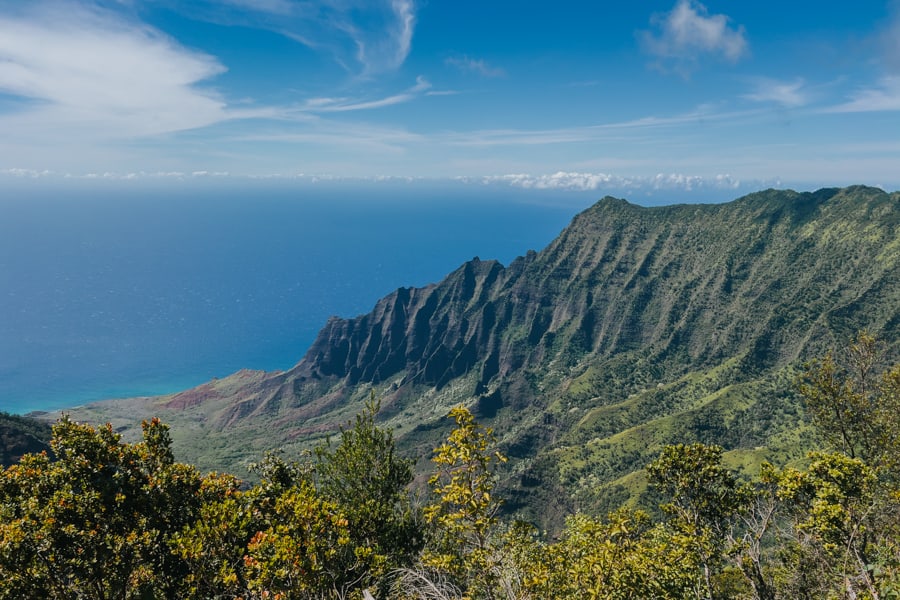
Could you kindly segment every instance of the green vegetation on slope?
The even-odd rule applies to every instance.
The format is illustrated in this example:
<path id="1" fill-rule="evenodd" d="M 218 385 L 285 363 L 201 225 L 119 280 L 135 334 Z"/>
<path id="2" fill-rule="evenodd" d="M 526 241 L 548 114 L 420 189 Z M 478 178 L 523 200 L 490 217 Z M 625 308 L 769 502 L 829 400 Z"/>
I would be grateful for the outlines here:
<path id="1" fill-rule="evenodd" d="M 312 447 L 361 410 L 372 389 L 384 400 L 379 423 L 394 430 L 399 448 L 419 458 L 416 469 L 420 474 L 430 468 L 426 456 L 448 433 L 443 416 L 460 403 L 497 432 L 498 444 L 509 457 L 499 487 L 510 500 L 506 508 L 549 529 L 560 529 L 566 513 L 605 508 L 611 495 L 643 494 L 627 476 L 648 463 L 666 444 L 699 442 L 723 446 L 727 460 L 753 467 L 764 458 L 781 466 L 802 457 L 814 444 L 791 382 L 803 363 L 865 328 L 883 338 L 895 353 L 900 345 L 900 195 L 862 186 L 805 193 L 768 190 L 724 204 L 644 208 L 607 197 L 579 215 L 544 251 L 528 253 L 505 268 L 494 261 L 469 261 L 436 285 L 398 290 L 379 301 L 370 313 L 351 319 L 330 319 L 305 357 L 293 369 L 278 373 L 242 372 L 171 397 L 98 404 L 72 412 L 76 418 L 96 423 L 110 421 L 136 441 L 138 419 L 159 415 L 173 426 L 173 444 L 178 455 L 208 469 L 227 469 L 246 477 L 246 465 L 267 449 L 282 448 L 293 454 Z"/>
<path id="2" fill-rule="evenodd" d="M 292 599 L 364 598 L 497 600 L 623 598 L 773 600 L 784 598 L 896 598 L 900 581 L 900 364 L 881 372 L 875 340 L 863 333 L 841 358 L 828 355 L 804 371 L 802 393 L 814 425 L 830 448 L 810 453 L 802 465 L 778 468 L 765 461 L 750 480 L 728 466 L 722 447 L 703 443 L 666 445 L 643 473 L 660 500 L 656 516 L 623 506 L 600 518 L 579 512 L 569 517 L 557 538 L 549 540 L 530 524 L 502 520 L 495 468 L 506 461 L 492 429 L 479 424 L 469 410 L 460 406 L 449 411 L 455 427 L 434 451 L 431 490 L 420 510 L 410 497 L 411 464 L 396 455 L 392 433 L 374 425 L 379 406 L 370 396 L 364 411 L 336 439 L 294 463 L 270 454 L 256 468 L 261 482 L 248 488 L 229 475 L 200 476 L 196 468 L 173 461 L 167 427 L 155 420 L 143 424 L 143 441 L 126 445 L 108 426 L 98 430 L 63 419 L 54 428 L 54 463 L 44 454 L 27 456 L 0 474 L 0 598 L 161 599 L 165 598 Z"/>
<path id="3" fill-rule="evenodd" d="M 0 412 L 0 465 L 8 466 L 16 462 L 25 454 L 38 452 L 49 449 L 49 443 L 51 436 L 51 428 L 47 423 L 32 418 L 9 414 Z"/>

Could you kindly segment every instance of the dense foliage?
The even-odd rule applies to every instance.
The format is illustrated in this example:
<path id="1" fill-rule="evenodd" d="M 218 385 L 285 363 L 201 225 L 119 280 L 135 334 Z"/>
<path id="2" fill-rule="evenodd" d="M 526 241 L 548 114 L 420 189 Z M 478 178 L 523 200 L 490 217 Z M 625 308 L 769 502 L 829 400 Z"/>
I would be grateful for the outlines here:
<path id="1" fill-rule="evenodd" d="M 386 595 L 390 576 L 400 567 L 410 566 L 423 545 L 423 529 L 417 514 L 411 507 L 406 489 L 412 478 L 410 463 L 394 455 L 392 435 L 373 426 L 377 404 L 372 402 L 334 446 L 328 445 L 303 461 L 289 462 L 272 453 L 255 467 L 262 481 L 247 489 L 235 477 L 213 473 L 202 477 L 194 467 L 174 462 L 168 428 L 157 420 L 144 423 L 144 440 L 136 444 L 125 444 L 109 425 L 98 429 L 63 418 L 53 429 L 53 461 L 47 453 L 29 455 L 2 473 L 0 480 L 0 598 L 95 599 L 214 598 L 345 598 L 366 588 Z"/>
<path id="2" fill-rule="evenodd" d="M 143 424 L 143 441 L 128 445 L 108 426 L 97 429 L 64 418 L 53 428 L 52 453 L 30 454 L 0 476 L 0 598 L 151 599 L 155 598 L 252 599 L 274 598 L 527 599 L 730 598 L 769 600 L 793 598 L 900 598 L 900 440 L 897 436 L 900 368 L 880 369 L 877 342 L 863 333 L 841 358 L 830 355 L 808 366 L 800 388 L 824 446 L 803 462 L 781 467 L 764 463 L 758 477 L 748 480 L 726 466 L 722 447 L 695 443 L 668 446 L 645 470 L 661 501 L 658 519 L 637 508 L 622 507 L 603 517 L 572 514 L 557 537 L 550 538 L 527 523 L 503 521 L 494 469 L 507 458 L 497 450 L 494 431 L 479 424 L 465 407 L 450 411 L 456 427 L 434 452 L 430 497 L 418 507 L 408 491 L 414 477 L 410 462 L 396 456 L 392 434 L 374 424 L 380 406 L 374 399 L 338 437 L 295 462 L 270 453 L 255 468 L 261 482 L 248 487 L 230 475 L 201 475 L 194 467 L 174 462 L 168 428 L 156 419 Z"/>
<path id="3" fill-rule="evenodd" d="M 54 428 L 52 447 L 56 460 L 52 462 L 46 453 L 29 455 L 5 471 L 0 482 L 0 566 L 3 576 L 0 598 L 95 598 L 100 599 L 170 597 L 187 571 L 168 548 L 170 537 L 193 522 L 200 503 L 200 478 L 194 468 L 174 462 L 169 447 L 168 429 L 156 420 L 144 424 L 144 441 L 135 445 L 123 444 L 109 426 L 97 430 L 63 419 Z"/>

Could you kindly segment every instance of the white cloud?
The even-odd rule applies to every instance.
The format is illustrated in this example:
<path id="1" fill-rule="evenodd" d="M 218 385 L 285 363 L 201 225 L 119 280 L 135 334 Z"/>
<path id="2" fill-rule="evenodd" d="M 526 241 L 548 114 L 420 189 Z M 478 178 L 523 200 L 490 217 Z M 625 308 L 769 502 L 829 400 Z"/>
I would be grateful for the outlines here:
<path id="1" fill-rule="evenodd" d="M 375 2 L 371 0 L 362 0 L 358 2 L 335 3 L 325 2 L 333 7 L 344 5 L 333 21 L 335 30 L 349 35 L 356 47 L 356 59 L 363 68 L 362 75 L 366 76 L 396 69 L 404 63 L 410 51 L 415 23 L 415 15 L 413 3 L 409 0 L 395 0 Z"/>
<path id="2" fill-rule="evenodd" d="M 412 145 L 428 141 L 423 136 L 401 129 L 361 123 L 345 123 L 323 120 L 314 121 L 306 124 L 302 130 L 292 131 L 280 126 L 277 130 L 259 131 L 239 137 L 234 137 L 231 141 L 239 142 L 313 145 L 340 149 L 346 155 L 359 152 L 373 151 L 382 156 L 386 154 L 402 154 Z"/>
<path id="3" fill-rule="evenodd" d="M 224 0 L 196 0 L 189 2 L 170 1 L 171 7 L 192 17 L 216 23 L 265 29 L 277 33 L 328 55 L 350 72 L 366 76 L 396 69 L 404 63 L 411 50 L 416 21 L 415 5 L 412 0 Z"/>
<path id="4" fill-rule="evenodd" d="M 489 65 L 484 59 L 475 59 L 464 55 L 462 56 L 456 56 L 445 59 L 445 64 L 452 66 L 464 72 L 473 73 L 482 77 L 491 78 L 503 77 L 506 73 L 503 69 Z"/>
<path id="5" fill-rule="evenodd" d="M 281 15 L 289 15 L 293 8 L 293 3 L 289 0 L 223 0 L 224 4 L 231 5 L 247 9 Z"/>
<path id="6" fill-rule="evenodd" d="M 0 169 L 0 175 L 4 175 L 19 178 L 24 178 L 35 179 L 54 175 L 53 171 L 45 170 L 40 170 L 17 168 L 8 168 L 4 169 Z"/>
<path id="7" fill-rule="evenodd" d="M 626 121 L 562 128 L 538 130 L 517 129 L 485 130 L 446 134 L 442 143 L 464 146 L 498 146 L 509 145 L 516 146 L 558 144 L 603 141 L 615 141 L 624 139 L 648 130 L 693 126 L 703 122 L 736 122 L 759 116 L 761 109 L 739 111 L 717 112 L 708 106 L 701 106 L 693 111 L 666 117 L 649 116 Z"/>
<path id="8" fill-rule="evenodd" d="M 876 40 L 880 52 L 875 62 L 882 70 L 882 77 L 876 81 L 860 87 L 849 95 L 848 101 L 826 108 L 822 112 L 835 113 L 900 112 L 900 1 L 895 0 L 889 4 L 893 10 L 890 19 L 877 35 Z"/>
<path id="9" fill-rule="evenodd" d="M 679 0 L 671 12 L 661 15 L 654 15 L 651 19 L 651 24 L 656 26 L 657 32 L 641 32 L 641 38 L 646 50 L 660 59 L 674 61 L 680 69 L 706 55 L 714 55 L 733 63 L 746 54 L 748 46 L 743 25 L 735 28 L 729 26 L 729 18 L 723 14 L 709 15 L 704 5 L 694 0 Z"/>
<path id="10" fill-rule="evenodd" d="M 0 6 L 0 93 L 9 97 L 0 111 L 0 153 L 7 167 L 52 168 L 76 171 L 83 165 L 104 165 L 105 169 L 140 160 L 154 152 L 150 146 L 134 141 L 152 138 L 165 146 L 167 134 L 197 130 L 228 121 L 252 119 L 290 122 L 292 128 L 305 123 L 296 140 L 336 146 L 348 138 L 397 151 L 403 136 L 387 134 L 381 142 L 376 137 L 380 132 L 357 135 L 336 123 L 322 120 L 316 114 L 369 110 L 412 101 L 431 93 L 431 84 L 420 76 L 413 85 L 397 94 L 372 98 L 333 97 L 314 98 L 298 106 L 254 106 L 252 101 L 233 107 L 208 84 L 226 69 L 215 57 L 186 48 L 158 30 L 128 17 L 125 11 L 74 0 L 46 0 L 23 7 Z M 406 57 L 413 24 L 412 3 L 395 1 L 392 9 L 404 17 L 395 34 L 406 39 L 397 50 Z M 296 2 L 230 0 L 235 9 L 277 12 L 297 9 Z M 178 157 L 161 160 L 158 165 L 176 165 Z M 202 138 L 183 135 L 179 138 L 188 143 Z M 363 124 L 356 130 L 369 131 Z"/>
<path id="11" fill-rule="evenodd" d="M 446 134 L 447 143 L 460 146 L 485 147 L 496 146 L 526 146 L 586 142 L 609 137 L 609 133 L 603 131 L 603 126 L 578 127 L 540 130 L 521 130 L 515 129 L 493 130 L 482 130 Z"/>
<path id="12" fill-rule="evenodd" d="M 759 102 L 772 102 L 788 108 L 793 108 L 806 105 L 809 101 L 809 97 L 805 87 L 804 79 L 797 79 L 791 82 L 787 82 L 766 78 L 759 78 L 754 82 L 755 91 L 743 96 L 748 99 Z"/>
<path id="13" fill-rule="evenodd" d="M 346 98 L 312 98 L 305 103 L 303 110 L 310 112 L 343 112 L 374 109 L 409 102 L 421 96 L 431 88 L 431 84 L 423 77 L 418 76 L 415 85 L 401 93 L 373 100 L 354 100 Z"/>
<path id="14" fill-rule="evenodd" d="M 526 189 L 581 191 L 594 191 L 602 189 L 638 189 L 694 191 L 700 189 L 737 189 L 742 183 L 729 175 L 720 175 L 710 178 L 680 174 L 659 174 L 647 177 L 628 177 L 599 173 L 561 172 L 541 175 L 521 174 L 493 175 L 476 178 L 457 178 L 468 183 L 479 182 L 483 184 L 505 184 Z"/>
<path id="15" fill-rule="evenodd" d="M 16 112 L 6 112 L 0 119 L 5 136 L 32 139 L 46 137 L 83 136 L 87 139 L 118 139 L 171 132 L 206 126 L 229 118 L 224 102 L 213 92 L 198 88 L 197 84 L 224 72 L 225 68 L 213 57 L 186 49 L 155 29 L 128 21 L 119 15 L 70 3 L 52 5 L 43 4 L 21 15 L 0 17 L 0 91 L 23 100 Z"/>
<path id="16" fill-rule="evenodd" d="M 396 29 L 392 37 L 396 46 L 394 61 L 394 67 L 401 65 L 405 60 L 410 52 L 415 22 L 414 6 L 411 0 L 392 0 L 392 6 L 396 19 Z"/>
<path id="17" fill-rule="evenodd" d="M 466 182 L 480 182 L 484 184 L 493 184 L 500 183 L 527 189 L 562 189 L 582 191 L 595 190 L 604 185 L 608 185 L 613 182 L 615 187 L 621 186 L 624 179 L 605 174 L 596 174 L 571 172 L 558 172 L 553 174 L 541 175 L 533 175 L 525 173 L 498 175 L 491 175 L 473 179 L 464 177 L 459 179 Z"/>
<path id="18" fill-rule="evenodd" d="M 881 79 L 877 87 L 862 89 L 855 93 L 850 101 L 827 109 L 825 112 L 842 113 L 900 111 L 900 76 L 888 76 Z"/>

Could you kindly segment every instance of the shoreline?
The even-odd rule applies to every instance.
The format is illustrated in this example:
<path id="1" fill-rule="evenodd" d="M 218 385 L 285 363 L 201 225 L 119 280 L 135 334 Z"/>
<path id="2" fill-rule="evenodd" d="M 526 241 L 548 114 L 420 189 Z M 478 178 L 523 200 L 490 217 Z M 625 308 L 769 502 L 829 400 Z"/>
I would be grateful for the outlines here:
<path id="1" fill-rule="evenodd" d="M 216 378 L 189 378 L 166 384 L 157 383 L 146 385 L 138 385 L 126 387 L 119 386 L 106 388 L 106 391 L 88 391 L 72 394 L 70 400 L 24 401 L 18 407 L 16 401 L 3 401 L 0 405 L 0 411 L 10 414 L 35 418 L 41 416 L 83 408 L 96 403 L 137 398 L 148 398 L 164 396 L 180 392 L 215 379 Z"/>

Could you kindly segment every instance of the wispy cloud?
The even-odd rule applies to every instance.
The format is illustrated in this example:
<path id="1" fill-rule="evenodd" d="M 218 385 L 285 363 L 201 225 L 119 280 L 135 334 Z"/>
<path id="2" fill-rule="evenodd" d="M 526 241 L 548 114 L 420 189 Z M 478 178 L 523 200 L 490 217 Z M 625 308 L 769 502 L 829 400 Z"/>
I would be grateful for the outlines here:
<path id="1" fill-rule="evenodd" d="M 414 6 L 412 0 L 392 0 L 391 5 L 396 17 L 396 23 L 395 30 L 392 37 L 396 47 L 394 55 L 394 67 L 403 64 L 411 49 L 412 40 L 414 32 L 415 18 Z"/>
<path id="2" fill-rule="evenodd" d="M 860 86 L 848 95 L 848 100 L 826 108 L 821 112 L 830 113 L 859 113 L 892 112 L 900 111 L 900 0 L 894 0 L 888 4 L 892 10 L 890 18 L 875 35 L 875 44 L 878 51 L 869 61 L 881 71 L 881 77 Z"/>
<path id="3" fill-rule="evenodd" d="M 174 0 L 156 0 L 168 2 L 173 9 L 195 18 L 220 23 L 265 29 L 282 35 L 320 52 L 329 54 L 335 61 L 354 74 L 369 76 L 396 69 L 403 64 L 411 51 L 416 21 L 415 3 L 411 0 L 197 0 L 191 2 L 178 2 Z"/>
<path id="4" fill-rule="evenodd" d="M 765 78 L 758 78 L 753 83 L 755 88 L 753 92 L 744 95 L 744 98 L 758 102 L 775 103 L 787 108 L 793 108 L 806 105 L 810 100 L 804 79 L 798 79 L 788 82 Z"/>
<path id="5" fill-rule="evenodd" d="M 357 100 L 346 98 L 314 98 L 307 101 L 301 110 L 320 113 L 331 112 L 344 112 L 375 109 L 409 102 L 421 96 L 430 90 L 431 85 L 425 78 L 420 76 L 416 79 L 416 84 L 403 92 L 385 97 L 372 100 Z"/>
<path id="6" fill-rule="evenodd" d="M 503 69 L 489 65 L 484 59 L 475 59 L 465 55 L 448 57 L 444 63 L 466 73 L 473 73 L 486 78 L 493 78 L 502 77 L 506 75 Z"/>
<path id="7" fill-rule="evenodd" d="M 424 136 L 399 128 L 361 123 L 344 123 L 322 120 L 305 124 L 302 129 L 285 131 L 283 127 L 278 130 L 262 131 L 231 138 L 235 142 L 261 142 L 285 144 L 299 144 L 338 148 L 345 151 L 373 150 L 379 153 L 388 152 L 395 154 L 405 152 L 409 147 L 427 141 Z"/>
<path id="8" fill-rule="evenodd" d="M 223 0 L 223 4 L 259 11 L 283 15 L 288 15 L 292 12 L 293 4 L 290 0 Z"/>
<path id="9" fill-rule="evenodd" d="M 688 70 L 703 56 L 714 56 L 734 63 L 748 52 L 748 45 L 743 26 L 733 27 L 729 25 L 730 18 L 723 14 L 709 15 L 705 6 L 695 0 L 679 0 L 673 9 L 669 13 L 652 15 L 651 23 L 655 31 L 647 31 L 639 32 L 639 37 L 646 51 L 664 61 L 673 63 L 675 68 L 682 71 Z"/>
<path id="10" fill-rule="evenodd" d="M 383 96 L 330 97 L 314 98 L 295 105 L 258 105 L 252 101 L 233 103 L 209 86 L 227 68 L 215 57 L 185 47 L 158 30 L 137 20 L 126 10 L 72 0 L 51 0 L 22 7 L 0 7 L 0 93 L 6 97 L 0 116 L 0 155 L 17 158 L 11 166 L 75 165 L 90 163 L 112 165 L 137 158 L 152 137 L 163 145 L 177 133 L 182 141 L 235 139 L 234 132 L 245 128 L 238 122 L 255 119 L 257 132 L 275 121 L 284 130 L 287 121 L 296 143 L 338 146 L 347 141 L 396 153 L 410 139 L 384 128 L 374 132 L 371 127 L 321 119 L 319 115 L 371 110 L 409 102 L 433 93 L 431 84 L 421 76 L 407 89 Z M 297 3 L 286 0 L 229 0 L 235 8 L 273 13 L 297 10 Z M 408 14 L 404 26 L 397 26 L 411 36 L 412 4 L 398 1 L 392 5 L 397 12 Z M 211 128 L 228 121 L 229 129 Z M 48 154 L 56 154 L 56 160 L 48 161 Z M 186 132 L 198 130 L 196 138 Z"/>
<path id="11" fill-rule="evenodd" d="M 225 68 L 214 57 L 187 49 L 153 28 L 129 21 L 116 13 L 67 3 L 64 7 L 44 4 L 16 16 L 0 16 L 0 91 L 23 100 L 18 111 L 0 116 L 4 136 L 29 138 L 43 133 L 53 137 L 84 135 L 90 138 L 124 138 L 159 134 L 206 126 L 230 118 L 223 100 L 215 93 L 198 85 L 224 72 Z"/>
<path id="12" fill-rule="evenodd" d="M 650 130 L 686 126 L 694 126 L 700 123 L 726 121 L 732 123 L 761 115 L 761 110 L 727 111 L 717 112 L 704 105 L 690 112 L 668 116 L 648 116 L 630 120 L 581 126 L 550 129 L 510 129 L 480 130 L 445 134 L 445 143 L 467 146 L 535 145 L 587 142 L 602 140 L 611 141 L 623 136 Z"/>
<path id="13" fill-rule="evenodd" d="M 877 86 L 862 89 L 854 93 L 849 101 L 827 109 L 824 112 L 839 113 L 873 112 L 888 111 L 900 111 L 900 76 L 887 76 L 882 78 Z"/>

